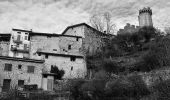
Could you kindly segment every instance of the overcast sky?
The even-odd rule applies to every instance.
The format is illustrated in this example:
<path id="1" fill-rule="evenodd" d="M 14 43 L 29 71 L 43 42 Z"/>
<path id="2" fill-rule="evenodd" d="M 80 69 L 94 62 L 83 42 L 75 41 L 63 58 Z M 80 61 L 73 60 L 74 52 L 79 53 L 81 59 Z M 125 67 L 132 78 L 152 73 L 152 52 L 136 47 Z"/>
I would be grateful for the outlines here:
<path id="1" fill-rule="evenodd" d="M 31 29 L 34 31 L 43 32 L 47 32 L 60 34 L 67 26 L 75 24 L 84 22 L 88 23 L 89 17 L 93 12 L 110 11 L 113 17 L 114 18 L 112 18 L 118 29 L 122 27 L 127 23 L 138 25 L 138 10 L 144 7 L 150 6 L 153 11 L 153 22 L 155 27 L 159 27 L 162 28 L 166 26 L 170 26 L 170 0 L 0 0 L 0 22 L 1 26 L 0 29 L 0 33 L 5 32 L 10 32 L 12 28 Z"/>

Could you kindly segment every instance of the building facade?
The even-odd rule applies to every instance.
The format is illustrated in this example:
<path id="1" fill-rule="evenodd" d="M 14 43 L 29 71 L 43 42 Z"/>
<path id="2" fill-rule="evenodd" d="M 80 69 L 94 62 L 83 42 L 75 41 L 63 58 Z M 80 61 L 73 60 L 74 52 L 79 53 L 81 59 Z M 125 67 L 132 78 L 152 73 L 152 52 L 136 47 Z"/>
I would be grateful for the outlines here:
<path id="1" fill-rule="evenodd" d="M 37 84 L 39 88 L 46 90 L 53 90 L 53 84 L 56 73 L 51 73 L 52 66 L 56 66 L 60 70 L 64 70 L 65 73 L 63 77 L 65 79 L 82 78 L 86 78 L 88 70 L 86 64 L 86 55 L 93 55 L 102 50 L 102 48 L 106 43 L 108 37 L 109 36 L 99 31 L 84 23 L 79 24 L 67 27 L 62 34 L 43 33 L 37 32 L 33 32 L 32 30 L 12 29 L 11 34 L 5 35 L 0 35 L 0 65 L 1 65 L 0 72 L 1 76 L 0 83 L 3 91 L 10 90 L 6 87 L 11 87 L 32 84 Z M 4 36 L 9 38 L 1 38 Z"/>
<path id="2" fill-rule="evenodd" d="M 30 32 L 32 31 L 17 29 L 12 29 L 10 42 L 9 51 L 9 56 L 12 57 L 25 58 L 29 58 L 29 54 L 30 42 L 28 37 Z"/>
<path id="3" fill-rule="evenodd" d="M 8 91 L 10 89 L 15 89 L 16 86 L 21 87 L 23 87 L 23 85 L 35 84 L 39 87 L 37 88 L 42 88 L 42 71 L 44 67 L 44 61 L 42 60 L 29 59 L 17 58 L 5 56 L 0 56 L 0 87 L 0 91 Z"/>

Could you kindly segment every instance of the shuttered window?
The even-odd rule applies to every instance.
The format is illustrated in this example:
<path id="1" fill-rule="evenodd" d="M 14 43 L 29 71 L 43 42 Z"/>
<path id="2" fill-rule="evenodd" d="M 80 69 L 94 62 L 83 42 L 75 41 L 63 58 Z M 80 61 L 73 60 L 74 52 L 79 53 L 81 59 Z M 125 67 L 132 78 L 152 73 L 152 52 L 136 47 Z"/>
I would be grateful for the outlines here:
<path id="1" fill-rule="evenodd" d="M 28 66 L 27 72 L 30 73 L 34 73 L 35 66 Z"/>
<path id="2" fill-rule="evenodd" d="M 4 70 L 7 71 L 12 71 L 12 64 L 5 63 L 5 65 Z"/>

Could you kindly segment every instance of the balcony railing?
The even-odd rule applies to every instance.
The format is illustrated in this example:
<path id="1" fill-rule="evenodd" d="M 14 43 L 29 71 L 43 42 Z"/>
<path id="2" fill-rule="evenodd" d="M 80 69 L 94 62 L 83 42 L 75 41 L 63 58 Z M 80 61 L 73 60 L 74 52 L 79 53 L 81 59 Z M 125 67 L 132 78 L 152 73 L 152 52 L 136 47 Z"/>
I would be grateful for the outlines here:
<path id="1" fill-rule="evenodd" d="M 13 40 L 13 42 L 22 44 L 22 41 L 20 40 Z"/>
<path id="2" fill-rule="evenodd" d="M 24 49 L 17 48 L 16 46 L 11 46 L 11 51 L 23 52 L 24 53 L 29 53 L 29 48 L 24 48 L 26 49 L 22 48 Z"/>

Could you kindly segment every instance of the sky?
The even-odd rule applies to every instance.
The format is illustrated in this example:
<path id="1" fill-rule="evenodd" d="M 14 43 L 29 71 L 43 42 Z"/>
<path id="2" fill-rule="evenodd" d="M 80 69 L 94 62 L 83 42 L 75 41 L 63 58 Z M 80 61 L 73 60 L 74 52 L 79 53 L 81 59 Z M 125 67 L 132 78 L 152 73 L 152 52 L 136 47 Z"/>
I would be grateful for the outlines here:
<path id="1" fill-rule="evenodd" d="M 170 27 L 170 0 L 0 0 L 0 33 L 6 33 L 11 32 L 11 28 L 16 28 L 29 30 L 31 29 L 36 32 L 44 32 L 61 34 L 64 29 L 68 26 L 84 22 L 89 24 L 89 17 L 95 13 L 98 12 L 103 12 L 107 11 L 111 12 L 112 16 L 112 20 L 116 25 L 117 29 L 122 28 L 128 23 L 136 25 L 138 25 L 138 11 L 144 7 L 151 7 L 153 13 L 152 17 L 154 26 L 159 28 L 164 29 L 164 27 Z"/>

